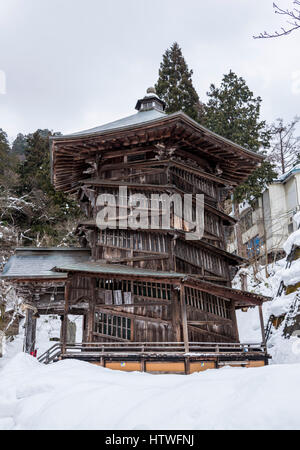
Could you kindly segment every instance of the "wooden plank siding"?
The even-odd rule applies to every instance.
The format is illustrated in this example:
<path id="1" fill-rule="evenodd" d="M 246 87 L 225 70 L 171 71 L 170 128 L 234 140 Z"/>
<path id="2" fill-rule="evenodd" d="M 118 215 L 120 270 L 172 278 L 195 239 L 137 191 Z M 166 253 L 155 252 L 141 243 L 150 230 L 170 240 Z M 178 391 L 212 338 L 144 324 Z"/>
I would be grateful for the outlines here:
<path id="1" fill-rule="evenodd" d="M 231 303 L 219 297 L 208 294 L 196 288 L 183 287 L 185 307 L 179 300 L 179 291 L 172 284 L 124 279 L 111 279 L 83 277 L 82 275 L 72 275 L 70 295 L 72 299 L 68 308 L 72 309 L 72 305 L 78 305 L 83 301 L 88 301 L 88 341 L 93 342 L 105 342 L 109 339 L 116 340 L 126 340 L 138 342 L 171 342 L 181 341 L 187 326 L 189 335 L 185 334 L 187 340 L 194 342 L 202 342 L 235 342 L 235 325 L 232 320 L 230 307 Z M 81 294 L 82 287 L 90 283 L 89 293 L 95 292 L 95 306 L 91 295 L 87 295 L 84 299 Z M 186 326 L 182 321 L 182 308 L 186 308 Z"/>

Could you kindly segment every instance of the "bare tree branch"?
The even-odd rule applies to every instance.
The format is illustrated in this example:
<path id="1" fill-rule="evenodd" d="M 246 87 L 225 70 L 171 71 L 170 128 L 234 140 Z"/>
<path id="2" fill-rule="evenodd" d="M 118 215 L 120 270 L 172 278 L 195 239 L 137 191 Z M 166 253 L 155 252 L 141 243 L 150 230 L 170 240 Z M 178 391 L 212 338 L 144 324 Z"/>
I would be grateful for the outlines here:
<path id="1" fill-rule="evenodd" d="M 268 157 L 269 161 L 275 165 L 280 173 L 283 174 L 287 172 L 298 163 L 300 162 L 300 137 L 295 136 L 296 128 L 300 121 L 300 117 L 296 116 L 290 123 L 284 124 L 283 119 L 277 119 L 277 123 L 273 124 L 270 130 L 272 134 L 272 140 L 271 149 Z"/>
<path id="2" fill-rule="evenodd" d="M 280 8 L 277 4 L 273 3 L 273 7 L 276 14 L 282 15 L 289 19 L 287 22 L 290 28 L 281 27 L 280 31 L 276 31 L 272 33 L 265 31 L 254 37 L 254 39 L 266 39 L 279 37 L 287 35 L 300 28 L 300 9 L 295 7 L 292 9 L 284 9 Z M 300 6 L 300 0 L 294 0 L 293 3 L 296 7 L 296 5 Z"/>

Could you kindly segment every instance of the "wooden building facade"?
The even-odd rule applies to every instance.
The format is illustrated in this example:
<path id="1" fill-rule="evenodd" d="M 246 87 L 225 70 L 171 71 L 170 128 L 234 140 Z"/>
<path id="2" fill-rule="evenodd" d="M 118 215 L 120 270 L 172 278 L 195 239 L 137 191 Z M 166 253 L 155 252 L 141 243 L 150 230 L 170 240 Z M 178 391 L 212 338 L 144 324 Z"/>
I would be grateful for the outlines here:
<path id="1" fill-rule="evenodd" d="M 261 306 L 266 299 L 261 296 L 232 289 L 231 282 L 242 259 L 226 251 L 226 227 L 233 227 L 236 221 L 222 210 L 223 202 L 237 185 L 243 182 L 261 162 L 261 157 L 207 130 L 181 112 L 170 115 L 164 114 L 164 104 L 150 88 L 145 97 L 137 102 L 137 114 L 91 130 L 67 136 L 54 137 L 51 141 L 52 182 L 58 191 L 77 194 L 79 203 L 87 218 L 78 223 L 77 233 L 81 249 L 19 249 L 4 271 L 3 277 L 14 282 L 25 299 L 34 308 L 28 310 L 27 329 L 31 329 L 35 314 L 56 313 L 62 316 L 62 341 L 59 346 L 59 358 L 77 357 L 123 370 L 145 370 L 155 363 L 162 372 L 180 372 L 191 373 L 191 363 L 195 368 L 218 366 L 223 362 L 255 365 L 266 364 L 267 358 L 264 342 L 247 350 L 240 344 L 235 311 L 239 308 L 259 306 L 260 310 L 262 336 L 264 340 Z M 124 223 L 133 213 L 132 200 L 137 194 L 143 197 L 146 206 L 152 205 L 151 200 L 157 197 L 157 222 L 153 224 L 147 206 L 143 215 L 147 226 L 125 227 Z M 80 346 L 80 353 L 66 342 L 68 313 L 83 315 L 83 342 Z M 116 199 L 115 217 L 107 225 L 106 229 L 100 229 L 97 219 L 101 210 L 98 199 L 104 196 Z M 193 218 L 197 206 L 195 200 L 197 194 L 203 194 L 203 238 L 196 240 L 187 239 L 193 231 Z M 182 219 L 170 199 L 174 195 L 183 200 L 184 194 L 192 194 L 191 217 Z M 32 351 L 34 344 L 27 331 L 26 351 Z M 169 365 L 171 361 L 179 370 L 172 370 Z M 43 271 L 38 261 L 40 257 L 44 262 Z M 50 361 L 50 351 L 43 360 Z M 38 270 L 32 273 L 32 263 Z"/>

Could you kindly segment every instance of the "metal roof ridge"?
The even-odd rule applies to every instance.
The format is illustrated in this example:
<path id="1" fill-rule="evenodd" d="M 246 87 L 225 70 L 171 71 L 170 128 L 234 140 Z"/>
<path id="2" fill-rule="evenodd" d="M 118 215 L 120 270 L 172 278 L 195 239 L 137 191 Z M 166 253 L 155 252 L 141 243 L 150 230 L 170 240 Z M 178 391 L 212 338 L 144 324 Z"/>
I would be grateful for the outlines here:
<path id="1" fill-rule="evenodd" d="M 145 114 L 150 111 L 145 111 L 143 112 L 139 112 L 136 114 L 96 127 L 89 130 L 84 130 L 80 132 L 66 135 L 58 136 L 51 136 L 49 141 L 58 141 L 66 139 L 86 138 L 109 133 L 137 128 L 138 128 L 146 124 L 150 124 L 160 120 L 166 121 L 177 118 L 181 118 L 188 122 L 199 130 L 205 133 L 209 133 L 211 136 L 224 142 L 235 148 L 240 150 L 263 161 L 265 158 L 265 156 L 257 152 L 248 149 L 214 132 L 197 122 L 182 111 L 180 111 L 170 114 L 161 113 L 161 117 L 158 117 L 153 119 L 126 125 L 114 128 L 110 128 L 96 131 L 98 127 L 99 128 L 110 125 L 114 123 L 120 122 L 129 118 L 137 116 L 142 113 Z"/>
<path id="2" fill-rule="evenodd" d="M 90 137 L 116 131 L 130 129 L 128 128 L 139 126 L 157 121 L 157 120 L 161 120 L 168 116 L 167 114 L 155 108 L 154 110 L 159 114 L 159 116 L 149 120 L 145 120 L 144 122 L 138 122 L 125 125 L 120 125 L 119 127 L 105 128 L 103 127 L 108 127 L 119 122 L 125 121 L 129 119 L 143 115 L 145 115 L 153 110 L 144 111 L 140 111 L 136 113 L 111 122 L 106 123 L 89 129 L 78 132 L 73 133 L 59 136 L 50 136 L 49 141 L 57 141 L 66 139 L 71 138 L 75 138 Z"/>

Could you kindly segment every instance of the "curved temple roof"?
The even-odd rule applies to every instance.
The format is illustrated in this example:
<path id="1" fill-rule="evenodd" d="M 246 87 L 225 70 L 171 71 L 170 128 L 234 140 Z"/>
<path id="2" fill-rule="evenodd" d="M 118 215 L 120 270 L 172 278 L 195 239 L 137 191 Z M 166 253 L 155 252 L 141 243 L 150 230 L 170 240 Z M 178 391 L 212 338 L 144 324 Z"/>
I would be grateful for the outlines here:
<path id="1" fill-rule="evenodd" d="M 52 179 L 57 190 L 68 191 L 76 190 L 80 180 L 84 179 L 84 173 L 87 168 L 84 163 L 86 159 L 104 151 L 113 151 L 119 149 L 143 147 L 163 142 L 167 145 L 177 146 L 190 154 L 191 159 L 199 157 L 206 159 L 217 165 L 223 178 L 228 184 L 237 185 L 246 180 L 264 158 L 263 156 L 242 147 L 212 132 L 189 117 L 181 111 L 170 115 L 164 113 L 159 99 L 147 96 L 138 102 L 138 113 L 94 128 L 63 136 L 55 136 L 50 139 L 52 168 Z"/>
<path id="2" fill-rule="evenodd" d="M 166 117 L 166 114 L 163 112 L 153 109 L 154 110 L 142 111 L 127 117 L 105 124 L 94 128 L 71 134 L 58 137 L 64 139 L 67 137 L 80 137 L 100 134 L 107 131 L 125 128 L 136 125 L 142 124 Z"/>

